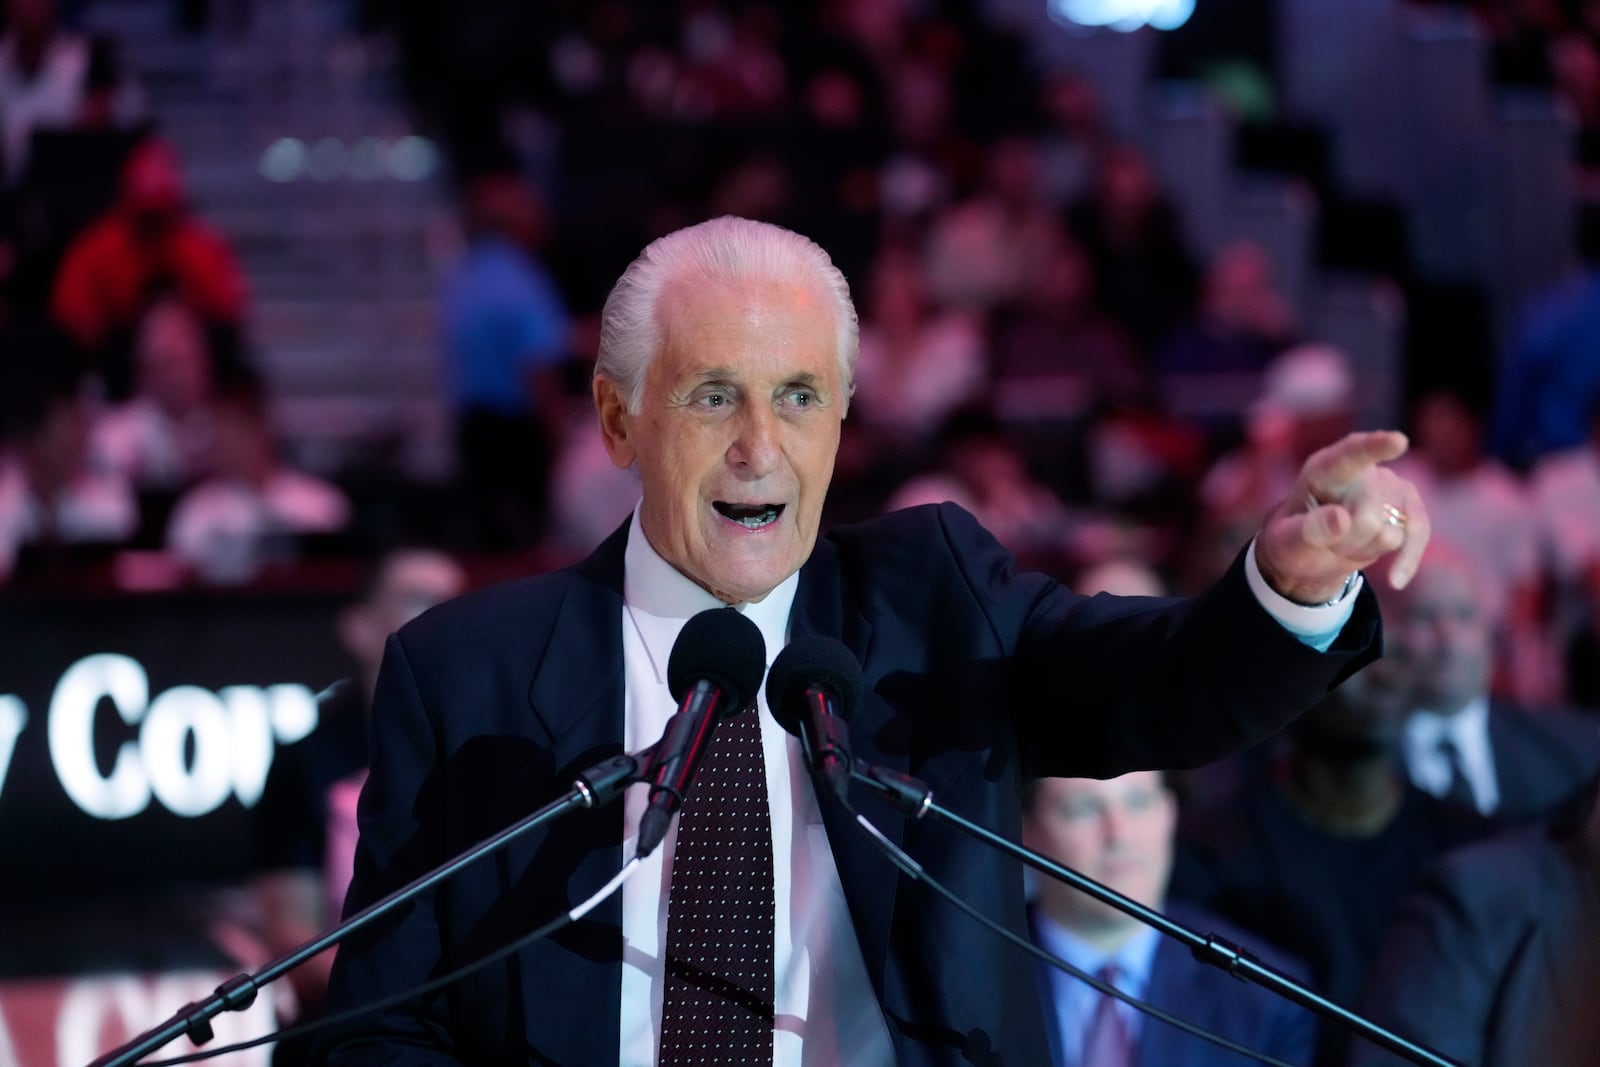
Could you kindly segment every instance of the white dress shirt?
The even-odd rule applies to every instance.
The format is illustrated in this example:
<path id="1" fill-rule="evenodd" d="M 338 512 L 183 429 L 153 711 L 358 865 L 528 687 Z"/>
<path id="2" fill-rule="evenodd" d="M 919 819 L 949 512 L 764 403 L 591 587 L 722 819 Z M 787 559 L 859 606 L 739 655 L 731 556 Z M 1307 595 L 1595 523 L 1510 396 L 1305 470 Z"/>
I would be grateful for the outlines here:
<path id="1" fill-rule="evenodd" d="M 1160 935 L 1152 928 L 1142 927 L 1114 953 L 1103 953 L 1055 922 L 1040 910 L 1035 913 L 1032 920 L 1038 943 L 1045 950 L 1093 976 L 1110 964 L 1117 968 L 1116 988 L 1131 996 L 1143 999 L 1149 984 Z M 1055 1012 L 1061 1043 L 1062 1060 L 1056 1067 L 1096 1067 L 1092 1064 L 1083 1064 L 1081 1042 L 1089 1027 L 1103 994 L 1074 976 L 1052 967 L 1049 972 L 1049 1000 Z M 1135 1048 L 1143 1025 L 1143 1014 L 1119 1001 L 1117 1009 Z"/>
<path id="2" fill-rule="evenodd" d="M 1448 793 L 1451 780 L 1450 760 L 1439 750 L 1440 741 L 1447 737 L 1453 742 L 1460 756 L 1464 776 L 1472 788 L 1477 808 L 1481 814 L 1492 815 L 1500 802 L 1495 766 L 1488 731 L 1489 704 L 1486 697 L 1479 697 L 1454 714 L 1443 714 L 1424 709 L 1414 711 L 1408 720 L 1402 742 L 1403 753 L 1409 777 L 1414 784 L 1432 795 L 1442 797 Z"/>
<path id="3" fill-rule="evenodd" d="M 888 1067 L 895 1062 L 889 1033 L 857 943 L 816 797 L 799 745 L 768 712 L 764 691 L 758 697 L 772 825 L 775 883 L 775 1067 L 838 1064 Z M 632 753 L 657 742 L 676 707 L 667 687 L 666 671 L 671 648 L 687 618 L 722 603 L 665 562 L 648 543 L 635 508 L 625 555 L 623 646 L 626 681 L 624 747 Z M 668 891 L 676 834 L 676 822 L 663 843 L 623 887 L 623 957 L 620 1050 L 623 1067 L 655 1067 L 663 1000 Z M 788 640 L 788 620 L 799 578 L 795 573 L 759 603 L 737 606 L 762 631 L 769 666 Z M 631 857 L 648 791 L 636 788 L 625 795 L 624 854 Z"/>
<path id="4" fill-rule="evenodd" d="M 768 711 L 763 687 L 758 699 L 771 814 L 775 880 L 775 1067 L 829 1067 L 846 1061 L 854 1067 L 891 1067 L 895 1061 L 890 1035 L 857 942 L 817 800 L 798 742 L 784 731 Z M 689 617 L 722 603 L 667 563 L 648 543 L 635 507 L 626 547 L 622 628 L 625 677 L 624 748 L 634 753 L 656 743 L 677 708 L 667 687 L 667 662 L 680 630 Z M 621 1067 L 655 1067 L 663 1003 L 668 894 L 676 834 L 675 823 L 664 842 L 623 886 L 623 950 L 620 1018 Z M 1253 543 L 1246 558 L 1246 573 L 1257 598 L 1278 621 L 1306 643 L 1325 650 L 1349 618 L 1360 581 L 1353 582 L 1335 605 L 1305 608 L 1268 589 L 1255 562 Z M 789 618 L 799 578 L 796 572 L 758 603 L 735 605 L 763 634 L 769 667 L 788 640 Z M 623 855 L 631 857 L 648 795 L 642 788 L 625 794 Z"/>

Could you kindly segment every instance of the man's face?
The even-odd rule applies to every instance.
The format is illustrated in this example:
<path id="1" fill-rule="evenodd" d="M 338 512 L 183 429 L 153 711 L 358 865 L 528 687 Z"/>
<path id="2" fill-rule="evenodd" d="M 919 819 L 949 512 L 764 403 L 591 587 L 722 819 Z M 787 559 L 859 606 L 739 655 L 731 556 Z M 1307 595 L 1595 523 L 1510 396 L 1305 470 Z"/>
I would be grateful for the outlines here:
<path id="1" fill-rule="evenodd" d="M 1491 624 L 1473 577 L 1459 562 L 1442 560 L 1422 567 L 1404 597 L 1394 636 L 1394 658 L 1404 673 L 1416 706 L 1443 713 L 1452 713 L 1487 692 L 1492 664 Z"/>
<path id="2" fill-rule="evenodd" d="M 802 565 L 813 548 L 833 468 L 847 399 L 836 356 L 834 314 L 815 286 L 732 280 L 669 287 L 660 299 L 663 347 L 648 367 L 639 411 L 630 412 L 613 382 L 597 377 L 594 395 L 608 452 L 619 467 L 637 466 L 643 485 L 642 527 L 653 548 L 675 568 L 725 602 L 758 601 Z"/>
<path id="3" fill-rule="evenodd" d="M 1171 866 L 1176 803 L 1157 771 L 1130 773 L 1108 781 L 1059 778 L 1040 779 L 1024 824 L 1024 841 L 1028 846 L 1149 907 L 1162 906 Z M 1067 928 L 1088 934 L 1132 921 L 1117 911 L 1055 881 L 1040 881 L 1040 898 L 1047 914 Z"/>

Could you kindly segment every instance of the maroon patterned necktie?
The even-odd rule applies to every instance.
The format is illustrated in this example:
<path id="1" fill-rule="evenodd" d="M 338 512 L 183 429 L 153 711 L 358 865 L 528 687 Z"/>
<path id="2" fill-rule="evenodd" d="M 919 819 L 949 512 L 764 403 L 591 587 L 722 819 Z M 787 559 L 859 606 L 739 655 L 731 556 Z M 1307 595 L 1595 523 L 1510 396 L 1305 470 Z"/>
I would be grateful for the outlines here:
<path id="1" fill-rule="evenodd" d="M 1080 1060 L 1081 1067 L 1133 1067 L 1133 1048 L 1132 1039 L 1118 1000 L 1102 994 L 1097 996 L 1095 1009 L 1085 1032 Z M 1096 975 L 1102 982 L 1115 986 L 1120 970 L 1114 965 L 1106 965 Z"/>
<path id="2" fill-rule="evenodd" d="M 751 707 L 721 722 L 680 814 L 669 891 L 666 945 L 666 967 L 659 1067 L 689 1067 L 704 1064 L 768 1064 L 772 1063 L 775 987 L 773 858 L 769 806 L 758 709 Z"/>

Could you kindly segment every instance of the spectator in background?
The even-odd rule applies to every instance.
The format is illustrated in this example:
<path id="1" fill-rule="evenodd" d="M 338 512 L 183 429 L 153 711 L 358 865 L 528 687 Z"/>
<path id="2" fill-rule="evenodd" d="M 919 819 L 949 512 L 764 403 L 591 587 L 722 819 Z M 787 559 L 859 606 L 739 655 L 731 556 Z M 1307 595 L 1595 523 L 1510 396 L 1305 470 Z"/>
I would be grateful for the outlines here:
<path id="1" fill-rule="evenodd" d="M 408 547 L 388 551 L 372 564 L 359 597 L 338 615 L 339 638 L 355 669 L 355 683 L 339 683 L 318 698 L 318 725 L 308 736 L 277 751 L 260 800 L 252 812 L 253 883 L 262 922 L 262 963 L 292 950 L 328 928 L 338 918 L 351 873 L 355 841 L 355 804 L 367 767 L 368 713 L 385 645 L 391 633 L 427 609 L 467 590 L 466 573 L 451 557 L 426 548 Z M 333 954 L 327 951 L 288 973 L 299 1011 L 279 1021 L 287 1026 L 319 1015 Z M 274 1067 L 303 1062 L 306 1049 L 298 1043 L 281 1043 L 274 1053 Z"/>
<path id="2" fill-rule="evenodd" d="M 204 473 L 215 443 L 215 413 L 212 406 L 217 387 L 213 358 L 203 325 L 186 306 L 170 297 L 152 306 L 139 325 L 134 340 L 134 392 L 127 402 L 104 411 L 97 419 L 92 432 L 92 449 L 96 465 L 115 473 L 139 489 L 173 493 L 184 488 Z"/>
<path id="3" fill-rule="evenodd" d="M 1260 396 L 1248 415 L 1247 442 L 1219 459 L 1205 476 L 1198 491 L 1201 507 L 1211 518 L 1252 528 L 1260 514 L 1289 490 L 1303 459 L 1351 429 L 1354 411 L 1354 380 L 1346 354 L 1331 345 L 1307 344 L 1293 348 L 1276 359 L 1265 372 Z"/>
<path id="4" fill-rule="evenodd" d="M 1065 237 L 1054 243 L 1042 260 L 1029 264 L 1021 298 L 996 312 L 991 329 L 993 356 L 991 360 L 997 410 L 1008 424 L 1057 423 L 1082 420 L 1112 399 L 1128 396 L 1139 388 L 1144 368 L 1125 332 L 1101 312 L 1095 304 L 1095 281 L 1089 260 L 1081 248 Z"/>
<path id="5" fill-rule="evenodd" d="M 1109 138 L 1098 88 L 1090 78 L 1073 71 L 1057 71 L 1048 75 L 1041 92 L 1041 100 L 1048 127 L 1038 140 L 1041 192 L 1054 209 L 1061 210 L 1092 191 L 1095 163 L 1107 146 Z"/>
<path id="6" fill-rule="evenodd" d="M 1425 791 L 1509 824 L 1543 818 L 1600 767 L 1600 729 L 1593 719 L 1557 710 L 1532 711 L 1492 697 L 1489 690 L 1495 637 L 1501 620 L 1491 615 L 1487 582 L 1469 559 L 1443 541 L 1435 541 L 1416 577 L 1388 615 L 1387 652 L 1402 675 L 1411 702 L 1402 751 L 1409 779 Z"/>
<path id="7" fill-rule="evenodd" d="M 27 168 L 31 135 L 35 130 L 87 125 L 128 124 L 144 116 L 143 96 L 124 76 L 109 76 L 109 44 L 91 41 L 60 28 L 54 0 L 7 0 L 4 36 L 0 36 L 0 180 L 0 188 L 17 183 Z"/>
<path id="8" fill-rule="evenodd" d="M 268 565 L 293 560 L 301 537 L 336 533 L 347 527 L 351 508 L 343 493 L 333 485 L 289 467 L 282 461 L 260 389 L 240 386 L 217 399 L 214 466 L 208 476 L 178 499 L 167 532 L 167 547 L 202 580 L 222 585 L 254 580 Z"/>
<path id="9" fill-rule="evenodd" d="M 1523 699 L 1551 699 L 1560 695 L 1552 684 L 1557 675 L 1544 633 L 1540 529 L 1533 502 L 1521 481 L 1485 452 L 1482 419 L 1460 394 L 1442 389 L 1428 392 L 1416 402 L 1412 420 L 1412 449 L 1396 466 L 1424 493 L 1440 532 L 1472 565 L 1482 581 L 1488 615 L 1504 622 L 1506 640 L 1500 645 L 1496 675 L 1503 678 L 1502 690 Z"/>
<path id="10" fill-rule="evenodd" d="M 1233 792 L 1202 810 L 1187 811 L 1180 833 L 1180 859 L 1174 892 L 1195 899 L 1309 963 L 1318 990 L 1339 1004 L 1354 1004 L 1397 904 L 1435 856 L 1481 834 L 1487 827 L 1477 816 L 1451 807 L 1409 785 L 1396 760 L 1406 708 L 1403 679 L 1382 660 L 1352 677 L 1291 726 L 1279 758 L 1262 774 L 1242 773 Z M 1348 1039 L 1341 1029 L 1324 1027 L 1317 1063 L 1341 1063 L 1340 1050 Z"/>
<path id="11" fill-rule="evenodd" d="M 566 420 L 561 368 L 569 353 L 569 320 L 561 295 L 537 257 L 548 226 L 544 208 L 532 189 L 516 173 L 494 172 L 471 179 L 464 194 L 468 243 L 465 255 L 447 277 L 440 297 L 446 377 L 456 419 L 456 437 L 461 479 L 475 517 L 482 547 L 495 551 L 534 544 L 542 533 L 553 452 Z"/>
<path id="12" fill-rule="evenodd" d="M 1287 299 L 1276 289 L 1266 250 L 1254 242 L 1238 240 L 1216 253 L 1206 271 L 1198 308 L 1161 346 L 1154 362 L 1163 408 L 1170 414 L 1202 426 L 1213 441 L 1221 441 L 1238 431 L 1238 414 L 1259 391 L 1263 371 L 1293 338 L 1297 325 Z"/>
<path id="13" fill-rule="evenodd" d="M 1547 453 L 1580 446 L 1589 435 L 1591 409 L 1600 401 L 1600 359 L 1595 358 L 1594 338 L 1600 335 L 1600 206 L 1588 205 L 1580 210 L 1577 237 L 1578 268 L 1570 277 L 1533 298 L 1523 313 L 1512 348 L 1502 361 L 1495 392 L 1492 441 L 1494 454 L 1517 468 L 1526 468 Z"/>
<path id="14" fill-rule="evenodd" d="M 1448 854 L 1402 907 L 1372 974 L 1361 1008 L 1377 1022 L 1473 1067 L 1523 1067 L 1536 1064 L 1571 1065 L 1600 1063 L 1600 1018 L 1592 1007 L 1593 992 L 1600 987 L 1600 897 L 1594 872 L 1600 867 L 1600 814 L 1596 781 L 1590 781 L 1548 826 L 1528 827 Z M 1353 1067 L 1388 1067 L 1403 1061 L 1374 1047 L 1358 1050 Z"/>
<path id="15" fill-rule="evenodd" d="M 1195 298 L 1196 270 L 1184 241 L 1177 213 L 1161 191 L 1147 159 L 1139 150 L 1126 144 L 1108 148 L 1099 159 L 1093 191 L 1069 205 L 1067 217 L 1070 230 L 1087 251 L 1093 264 L 1103 306 L 1129 333 L 1147 357 L 1189 311 Z"/>
<path id="16" fill-rule="evenodd" d="M 925 256 L 928 289 L 938 303 L 982 314 L 1024 298 L 1032 277 L 1061 237 L 1055 215 L 1040 192 L 1037 150 L 1029 138 L 1011 135 L 992 144 L 986 156 L 983 183 L 974 196 L 950 208 L 934 220 Z"/>
<path id="17" fill-rule="evenodd" d="M 1021 456 L 1006 438 L 999 422 L 986 410 L 969 408 L 952 415 L 939 430 L 939 462 L 934 470 L 914 478 L 901 487 L 889 501 L 888 510 L 950 501 L 970 511 L 994 536 L 1014 552 L 1025 556 L 1068 552 L 1075 523 L 1064 504 L 1049 489 L 1032 479 Z"/>
<path id="18" fill-rule="evenodd" d="M 968 312 L 944 309 L 929 296 L 924 268 L 912 253 L 891 245 L 880 255 L 868 284 L 867 313 L 861 325 L 859 361 L 856 372 L 853 414 L 873 432 L 886 457 L 898 456 L 913 463 L 931 442 L 932 435 L 945 417 L 980 396 L 986 385 L 984 340 L 978 321 Z"/>
<path id="19" fill-rule="evenodd" d="M 1534 467 L 1531 477 L 1531 496 L 1549 566 L 1552 571 L 1559 597 L 1555 606 L 1558 628 L 1569 629 L 1572 617 L 1585 618 L 1590 604 L 1600 603 L 1600 393 L 1596 394 L 1590 406 L 1587 438 L 1583 442 L 1544 457 Z"/>
<path id="20" fill-rule="evenodd" d="M 134 150 L 124 165 L 117 205 L 69 246 L 55 283 L 51 309 L 56 320 L 88 355 L 91 366 L 101 374 L 112 398 L 123 399 L 131 387 L 131 363 L 126 350 L 133 330 L 162 293 L 176 296 L 208 326 L 238 329 L 244 320 L 247 299 L 245 279 L 226 240 L 190 213 L 178 158 L 169 145 L 151 139 Z"/>
<path id="21" fill-rule="evenodd" d="M 88 416 L 69 376 L 44 375 L 45 382 L 29 402 L 17 405 L 9 454 L 0 453 L 0 584 L 14 575 L 24 548 L 39 553 L 45 566 L 52 563 L 54 554 L 85 544 L 113 545 L 132 536 L 138 524 L 137 504 L 127 484 L 112 474 L 93 470 L 88 463 Z"/>
<path id="22" fill-rule="evenodd" d="M 1039 878 L 1029 917 L 1033 940 L 1046 950 L 1124 992 L 1214 1034 L 1294 1065 L 1311 1064 L 1316 1028 L 1310 1013 L 1264 989 L 1235 981 L 1195 959 L 1185 947 L 1125 913 L 1051 878 Z M 1023 839 L 1027 846 L 1192 929 L 1248 945 L 1268 965 L 1302 980 L 1301 968 L 1210 914 L 1167 897 L 1178 805 L 1160 771 L 1141 771 L 1108 780 L 1044 778 L 1025 785 Z M 1256 1062 L 1135 1012 L 1056 968 L 1041 964 L 1038 971 L 1055 1067 L 1132 1067 L 1136 1064 L 1183 1064 L 1192 1067 L 1233 1067 Z"/>

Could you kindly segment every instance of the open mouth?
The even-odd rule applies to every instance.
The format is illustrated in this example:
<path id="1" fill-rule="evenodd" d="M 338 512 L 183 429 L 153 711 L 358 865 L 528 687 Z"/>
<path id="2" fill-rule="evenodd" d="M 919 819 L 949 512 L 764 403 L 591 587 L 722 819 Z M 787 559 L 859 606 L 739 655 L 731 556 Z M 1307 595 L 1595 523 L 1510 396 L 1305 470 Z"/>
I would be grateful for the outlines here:
<path id="1" fill-rule="evenodd" d="M 761 529 L 777 521 L 785 508 L 785 504 L 737 504 L 721 501 L 713 501 L 713 507 L 722 516 L 749 529 Z"/>

